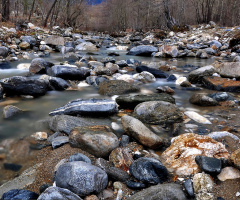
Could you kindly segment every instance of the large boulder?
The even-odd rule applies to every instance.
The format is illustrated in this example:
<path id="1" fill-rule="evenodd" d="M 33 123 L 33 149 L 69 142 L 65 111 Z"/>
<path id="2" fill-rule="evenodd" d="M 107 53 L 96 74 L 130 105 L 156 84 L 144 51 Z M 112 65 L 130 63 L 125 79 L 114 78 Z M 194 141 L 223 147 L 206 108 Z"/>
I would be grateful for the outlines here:
<path id="1" fill-rule="evenodd" d="M 31 47 L 35 45 L 36 45 L 36 39 L 31 36 L 22 36 L 21 39 L 24 43 L 25 42 L 29 43 Z"/>
<path id="2" fill-rule="evenodd" d="M 164 154 L 161 155 L 163 163 L 167 168 L 171 172 L 179 176 L 185 176 L 197 173 L 201 170 L 195 161 L 195 157 L 198 155 L 217 158 L 224 158 L 228 160 L 229 154 L 224 145 L 207 136 L 198 135 L 193 133 L 189 133 L 187 134 L 183 134 L 173 139 L 171 146 L 162 153 Z"/>
<path id="3" fill-rule="evenodd" d="M 178 107 L 174 104 L 168 102 L 162 101 L 150 101 L 148 102 L 144 102 L 136 106 L 134 110 L 134 115 L 135 117 L 143 122 L 150 124 L 161 125 L 171 124 L 181 122 L 183 121 L 183 116 L 181 112 Z"/>
<path id="4" fill-rule="evenodd" d="M 44 80 L 34 79 L 26 77 L 20 76 L 15 76 L 13 77 L 0 80 L 0 82 L 3 88 L 3 93 L 7 94 L 6 95 L 6 96 L 25 95 L 30 95 L 36 97 L 40 96 L 45 95 L 48 89 L 48 85 Z"/>
<path id="5" fill-rule="evenodd" d="M 66 80 L 85 80 L 87 76 L 91 75 L 90 74 L 90 70 L 86 68 L 83 68 L 83 67 L 79 69 L 80 68 L 67 66 L 61 65 L 56 65 L 52 67 L 48 70 L 48 75 L 56 77 L 58 77 L 62 78 Z"/>
<path id="6" fill-rule="evenodd" d="M 130 136 L 137 140 L 140 143 L 150 148 L 160 148 L 164 143 L 164 139 L 161 137 L 157 135 L 147 128 L 142 122 L 135 118 L 127 115 L 124 115 L 121 120 L 122 120 L 122 124 L 125 132 Z"/>
<path id="7" fill-rule="evenodd" d="M 230 78 L 235 78 L 239 79 L 240 77 L 240 62 L 228 62 L 220 63 L 218 62 L 214 64 L 214 67 L 219 74 L 223 77 Z"/>
<path id="8" fill-rule="evenodd" d="M 216 77 L 204 77 L 202 81 L 205 87 L 212 90 L 222 91 L 231 92 L 240 92 L 240 81 L 230 80 L 226 78 Z"/>
<path id="9" fill-rule="evenodd" d="M 130 55 L 141 56 L 151 56 L 152 54 L 153 53 L 158 51 L 158 49 L 156 47 L 147 45 L 142 45 L 134 47 L 126 54 Z"/>
<path id="10" fill-rule="evenodd" d="M 56 186 L 67 189 L 76 194 L 82 196 L 86 196 L 92 193 L 98 193 L 104 190 L 108 183 L 108 177 L 106 173 L 101 169 L 88 163 L 80 161 L 75 161 L 77 162 L 71 162 L 60 165 L 56 173 Z"/>
<path id="11" fill-rule="evenodd" d="M 75 51 L 97 51 L 98 50 L 96 46 L 97 45 L 92 44 L 94 43 L 88 42 L 82 42 L 82 43 L 78 45 L 75 47 Z"/>
<path id="12" fill-rule="evenodd" d="M 49 129 L 55 132 L 61 132 L 65 133 L 69 135 L 73 128 L 74 129 L 76 127 L 83 126 L 87 126 L 92 124 L 90 123 L 89 119 L 88 119 L 77 117 L 66 115 L 58 115 L 51 117 L 48 122 L 48 125 Z"/>
<path id="13" fill-rule="evenodd" d="M 6 58 L 8 56 L 9 50 L 8 48 L 1 46 L 0 49 L 0 57 Z"/>
<path id="14" fill-rule="evenodd" d="M 52 187 L 48 187 L 39 197 L 38 200 L 54 200 L 58 199 L 65 200 L 83 200 L 80 197 L 67 189 L 62 188 L 58 187 L 56 187 L 50 186 Z"/>
<path id="15" fill-rule="evenodd" d="M 47 70 L 51 65 L 50 63 L 46 61 L 42 58 L 37 58 L 33 59 L 29 68 L 29 72 L 35 74 L 42 74 L 47 72 Z"/>
<path id="16" fill-rule="evenodd" d="M 45 39 L 45 43 L 49 45 L 53 45 L 56 46 L 61 45 L 59 46 L 64 46 L 65 42 L 65 41 L 64 37 L 59 36 L 55 35 L 52 35 L 50 36 Z"/>
<path id="17" fill-rule="evenodd" d="M 138 66 L 136 69 L 137 72 L 140 73 L 144 71 L 146 71 L 152 74 L 152 76 L 153 74 L 155 78 L 167 78 L 169 75 L 166 73 L 160 70 L 152 68 L 145 66 Z"/>
<path id="18" fill-rule="evenodd" d="M 165 93 L 160 93 L 158 94 L 150 94 L 146 95 L 142 94 L 134 95 L 122 95 L 116 98 L 116 101 L 118 105 L 122 108 L 134 109 L 138 104 L 149 101 L 165 101 L 171 103 L 175 103 L 175 99 L 170 95 Z"/>
<path id="19" fill-rule="evenodd" d="M 75 116 L 80 115 L 95 116 L 93 117 L 100 116 L 112 115 L 116 113 L 117 113 L 118 110 L 116 102 L 112 100 L 108 99 L 78 99 L 70 102 L 64 106 L 56 109 L 49 113 L 49 115 L 53 116 L 56 115 L 63 115 L 61 114 L 67 115 L 71 115 Z"/>
<path id="20" fill-rule="evenodd" d="M 188 78 L 189 81 L 194 84 L 198 83 L 202 83 L 202 81 L 203 77 L 208 76 L 212 76 L 215 72 L 216 74 L 216 69 L 211 65 L 203 67 L 202 67 L 193 71 L 189 73 Z"/>
<path id="21" fill-rule="evenodd" d="M 166 184 L 159 184 L 155 186 L 152 186 L 139 192 L 128 198 L 126 199 L 129 200 L 170 200 L 186 200 L 187 198 L 184 193 L 182 188 L 181 185 L 173 183 L 168 183 Z"/>
<path id="22" fill-rule="evenodd" d="M 128 83 L 128 82 L 121 80 L 113 80 L 109 81 L 105 81 L 100 83 L 99 86 L 99 93 L 102 95 L 106 95 L 110 96 L 117 95 L 126 94 L 128 93 L 139 92 L 140 88 L 137 86 L 133 84 Z"/>
<path id="23" fill-rule="evenodd" d="M 114 134 L 108 126 L 87 126 L 85 127 L 77 127 L 72 130 L 70 135 L 69 136 L 69 142 L 72 147 L 79 148 L 88 152 L 98 157 L 105 157 L 109 155 L 111 151 L 117 147 L 118 147 L 119 143 L 117 136 Z"/>
<path id="24" fill-rule="evenodd" d="M 106 75 L 110 76 L 117 72 L 119 70 L 119 66 L 116 64 L 110 63 L 108 63 L 104 66 L 100 65 L 96 66 L 93 70 L 93 73 L 98 76 L 101 75 Z"/>
<path id="25" fill-rule="evenodd" d="M 164 45 L 159 49 L 159 53 L 158 53 L 154 56 L 158 57 L 156 56 L 161 55 L 164 57 L 170 57 L 174 58 L 178 57 L 179 51 L 178 52 L 178 47 L 176 46 Z"/>

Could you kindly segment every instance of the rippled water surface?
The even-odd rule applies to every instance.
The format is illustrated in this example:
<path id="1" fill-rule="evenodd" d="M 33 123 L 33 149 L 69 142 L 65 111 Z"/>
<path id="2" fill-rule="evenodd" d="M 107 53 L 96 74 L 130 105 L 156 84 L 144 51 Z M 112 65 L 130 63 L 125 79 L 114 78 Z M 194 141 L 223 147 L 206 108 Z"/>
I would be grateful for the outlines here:
<path id="1" fill-rule="evenodd" d="M 110 98 L 108 97 L 104 97 L 99 95 L 97 89 L 93 87 L 89 86 L 87 87 L 78 87 L 77 90 L 70 90 L 58 92 L 59 91 L 53 91 L 49 92 L 44 96 L 35 99 L 29 98 L 23 98 L 19 97 L 13 98 L 7 98 L 1 101 L 0 102 L 0 113 L 2 113 L 4 106 L 9 105 L 14 105 L 25 111 L 25 112 L 13 118 L 5 120 L 0 116 L 0 141 L 7 138 L 17 138 L 32 134 L 37 131 L 42 131 L 42 127 L 39 127 L 37 122 L 44 119 L 48 117 L 48 113 L 54 109 L 59 107 L 74 99 L 82 98 L 86 99 L 91 98 Z M 189 96 L 193 92 L 178 90 L 174 82 L 168 82 L 164 79 L 158 79 L 156 83 L 149 84 L 142 86 L 141 93 L 150 93 L 155 92 L 157 87 L 163 85 L 167 85 L 175 88 L 176 93 L 174 96 L 176 100 L 177 105 L 181 107 L 188 108 L 186 107 L 192 108 L 192 105 L 188 102 Z M 13 76 L 20 75 L 27 75 L 28 71 L 16 69 L 16 66 L 21 63 L 30 63 L 32 60 L 26 60 L 10 63 L 13 68 L 5 70 L 0 70 L 0 79 Z M 177 62 L 172 63 L 172 65 L 181 66 L 188 64 L 199 66 L 204 66 L 212 63 L 214 61 L 210 59 L 206 60 L 191 58 L 185 59 L 178 59 Z M 165 59 L 146 57 L 139 57 L 126 55 L 126 51 L 119 51 L 120 56 L 114 57 L 117 60 L 124 60 L 132 58 L 141 61 L 160 61 Z M 58 64 L 63 61 L 61 54 L 51 54 L 51 57 L 45 59 L 48 61 Z M 106 57 L 109 51 L 117 51 L 113 47 L 112 49 L 102 50 L 96 55 L 93 55 L 100 61 L 104 57 Z"/>

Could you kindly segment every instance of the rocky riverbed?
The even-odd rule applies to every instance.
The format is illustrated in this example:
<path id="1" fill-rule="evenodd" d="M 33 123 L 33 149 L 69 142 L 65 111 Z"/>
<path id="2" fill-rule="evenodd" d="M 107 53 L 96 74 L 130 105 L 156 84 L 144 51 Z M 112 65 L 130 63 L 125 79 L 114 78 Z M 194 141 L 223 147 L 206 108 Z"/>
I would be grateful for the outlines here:
<path id="1" fill-rule="evenodd" d="M 24 73 L 17 76 L 3 77 L 0 81 L 0 103 L 5 124 L 20 116 L 39 115 L 33 111 L 23 109 L 15 104 L 15 99 L 23 102 L 29 99 L 40 102 L 39 107 L 45 108 L 41 98 L 55 92 L 68 95 L 70 91 L 81 91 L 85 88 L 92 88 L 100 94 L 96 97 L 85 96 L 67 101 L 60 105 L 56 102 L 54 108 L 46 111 L 49 115 L 36 122 L 39 131 L 27 134 L 17 139 L 8 138 L 0 142 L 0 159 L 1 179 L 0 194 L 3 200 L 14 199 L 83 199 L 87 200 L 96 199 L 130 199 L 179 199 L 213 200 L 218 199 L 235 200 L 240 198 L 240 146 L 239 142 L 240 132 L 239 116 L 240 68 L 240 33 L 238 27 L 222 28 L 212 22 L 198 27 L 191 27 L 189 31 L 183 32 L 122 33 L 113 35 L 87 32 L 76 33 L 70 28 L 64 29 L 54 26 L 52 30 L 46 30 L 30 25 L 23 30 L 3 27 L 0 30 L 2 41 L 0 48 L 1 61 L 0 66 L 2 71 L 11 68 L 11 63 L 30 58 L 31 64 L 19 64 L 16 68 Z M 207 64 L 201 67 L 190 62 L 184 65 L 178 64 L 189 59 L 204 59 Z M 51 56 L 60 51 L 64 62 L 51 62 Z M 102 51 L 107 52 L 108 56 L 101 56 Z"/>

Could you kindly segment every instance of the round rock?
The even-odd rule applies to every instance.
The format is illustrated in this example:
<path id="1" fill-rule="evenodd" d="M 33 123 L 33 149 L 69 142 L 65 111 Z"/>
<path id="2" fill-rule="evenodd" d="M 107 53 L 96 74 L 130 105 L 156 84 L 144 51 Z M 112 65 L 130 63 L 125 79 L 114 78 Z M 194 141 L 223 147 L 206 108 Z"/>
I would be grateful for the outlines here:
<path id="1" fill-rule="evenodd" d="M 88 163 L 80 161 L 76 161 L 76 162 L 65 163 L 59 167 L 56 173 L 56 185 L 59 187 L 67 189 L 78 195 L 82 196 L 86 196 L 92 193 L 98 193 L 105 189 L 108 183 L 108 177 L 106 173 L 101 169 Z"/>
<path id="2" fill-rule="evenodd" d="M 163 166 L 161 162 L 157 160 L 156 159 L 143 157 L 138 159 L 134 162 L 132 164 L 129 169 L 131 174 L 137 179 L 146 183 L 155 184 L 163 183 L 164 182 L 168 180 L 168 172 L 165 166 Z"/>
<path id="3" fill-rule="evenodd" d="M 181 112 L 177 106 L 168 102 L 160 101 L 148 101 L 150 102 L 145 102 L 138 105 L 135 107 L 134 112 L 135 117 L 143 122 L 150 124 L 159 125 L 167 124 L 171 124 L 175 123 L 182 122 L 183 118 L 183 116 Z"/>
<path id="4" fill-rule="evenodd" d="M 86 156 L 80 153 L 75 153 L 77 154 L 73 154 L 73 155 L 69 157 L 68 162 L 81 161 L 91 164 L 91 160 Z"/>

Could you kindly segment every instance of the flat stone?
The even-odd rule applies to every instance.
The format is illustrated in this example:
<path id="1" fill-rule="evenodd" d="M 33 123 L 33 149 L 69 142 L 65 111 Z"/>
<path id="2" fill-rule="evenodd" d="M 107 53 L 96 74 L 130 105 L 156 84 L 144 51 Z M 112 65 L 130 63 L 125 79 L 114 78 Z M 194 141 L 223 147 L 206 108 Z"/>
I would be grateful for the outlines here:
<path id="1" fill-rule="evenodd" d="M 142 56 L 151 56 L 152 54 L 153 53 L 158 51 L 159 50 L 155 47 L 148 45 L 141 45 L 134 47 L 131 49 L 130 50 L 127 54 L 129 55 Z"/>
<path id="2" fill-rule="evenodd" d="M 221 160 L 216 158 L 203 156 L 197 156 L 196 155 L 195 160 L 201 170 L 209 174 L 215 175 L 220 173 L 222 169 L 222 164 Z"/>
<path id="3" fill-rule="evenodd" d="M 147 128 L 142 122 L 135 118 L 127 115 L 124 115 L 121 119 L 124 130 L 129 136 L 134 138 L 135 139 L 140 143 L 150 148 L 160 148 L 164 143 L 164 139 L 161 137 L 157 135 Z"/>
<path id="4" fill-rule="evenodd" d="M 131 175 L 132 175 L 137 179 L 140 181 L 151 184 L 157 184 L 162 183 L 168 180 L 168 175 L 169 177 L 168 171 L 164 165 L 159 161 L 155 159 L 151 158 L 144 157 L 138 159 L 132 163 L 129 169 Z"/>
<path id="5" fill-rule="evenodd" d="M 225 181 L 229 179 L 236 179 L 240 178 L 240 171 L 238 169 L 231 167 L 226 167 L 222 169 L 221 173 L 217 176 L 220 181 Z"/>
<path id="6" fill-rule="evenodd" d="M 117 137 L 111 130 L 108 126 L 88 126 L 86 127 L 77 127 L 71 131 L 71 133 L 69 136 L 69 142 L 71 146 L 76 148 L 80 148 L 85 151 L 89 152 L 89 153 L 98 157 L 105 157 L 109 155 L 112 150 L 119 146 L 119 142 Z"/>
<path id="7" fill-rule="evenodd" d="M 199 123 L 204 124 L 212 124 L 208 119 L 204 117 L 193 111 L 187 111 L 183 113 L 191 119 Z"/>
<path id="8" fill-rule="evenodd" d="M 214 157 L 219 159 L 222 158 L 228 159 L 229 154 L 225 147 L 222 143 L 218 142 L 207 136 L 199 135 L 192 133 L 187 133 L 174 138 L 170 147 L 165 150 L 161 156 L 163 164 L 166 166 L 169 171 L 179 176 L 184 176 L 193 174 L 198 173 L 200 169 L 195 161 L 195 156 L 200 155 L 210 157 Z"/>
<path id="9" fill-rule="evenodd" d="M 56 184 L 58 187 L 67 189 L 76 194 L 82 196 L 86 196 L 93 193 L 98 193 L 105 189 L 108 183 L 108 177 L 106 173 L 101 169 L 88 163 L 80 161 L 75 161 L 77 162 L 72 162 L 63 164 L 59 167 L 56 173 Z"/>
<path id="10" fill-rule="evenodd" d="M 59 45 L 64 46 L 65 42 L 65 41 L 64 37 L 59 36 L 55 35 L 50 35 L 52 36 L 48 36 L 45 40 L 45 43 L 49 45 L 54 45 L 55 46 Z"/>
<path id="11" fill-rule="evenodd" d="M 144 71 L 146 71 L 150 73 L 156 78 L 167 78 L 169 75 L 161 70 L 156 69 L 145 66 L 138 66 L 136 69 L 137 72 L 140 73 Z"/>
<path id="12" fill-rule="evenodd" d="M 202 80 L 205 87 L 212 90 L 222 91 L 231 92 L 240 92 L 240 81 L 230 80 L 225 78 L 217 77 L 204 77 L 203 80 Z"/>
<path id="13" fill-rule="evenodd" d="M 118 110 L 116 102 L 112 100 L 106 99 L 79 99 L 71 101 L 64 106 L 56 109 L 49 113 L 50 116 L 59 115 L 63 115 L 61 114 L 67 115 L 71 115 L 75 116 L 79 115 L 86 116 L 95 116 L 93 117 L 99 116 L 99 117 L 112 115 L 116 113 L 117 113 Z"/>
<path id="14" fill-rule="evenodd" d="M 39 195 L 36 193 L 32 192 L 28 190 L 17 189 L 13 189 L 3 194 L 1 199 L 4 200 L 17 200 L 21 199 L 28 200 L 37 200 L 37 199 Z"/>
<path id="15" fill-rule="evenodd" d="M 60 136 L 55 138 L 54 138 L 52 142 L 52 146 L 54 150 L 55 149 L 69 142 L 69 138 L 66 136 Z"/>
<path id="16" fill-rule="evenodd" d="M 164 101 L 175 104 L 175 99 L 170 95 L 162 93 L 158 94 L 153 94 L 145 95 L 141 94 L 135 95 L 122 95 L 116 98 L 116 101 L 118 105 L 122 108 L 126 108 L 133 109 L 139 104 L 148 101 Z"/>
<path id="17" fill-rule="evenodd" d="M 115 95 L 119 95 L 131 93 L 138 92 L 140 91 L 140 88 L 137 86 L 133 84 L 131 84 L 125 81 L 121 80 L 113 80 L 109 81 L 105 81 L 100 83 L 99 86 L 99 94 L 104 95 L 111 96 Z"/>
<path id="18" fill-rule="evenodd" d="M 183 191 L 181 186 L 178 184 L 172 183 L 168 183 L 166 184 L 159 184 L 155 186 L 152 186 L 137 193 L 126 199 L 129 200 L 157 200 L 164 200 L 168 199 L 175 200 L 185 200 L 187 199 Z"/>

